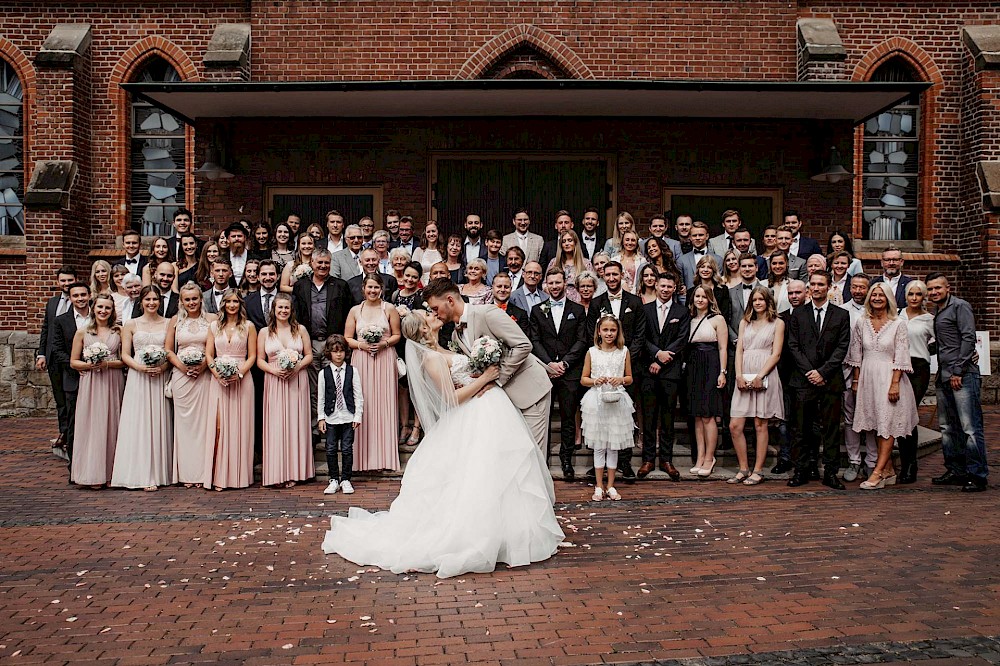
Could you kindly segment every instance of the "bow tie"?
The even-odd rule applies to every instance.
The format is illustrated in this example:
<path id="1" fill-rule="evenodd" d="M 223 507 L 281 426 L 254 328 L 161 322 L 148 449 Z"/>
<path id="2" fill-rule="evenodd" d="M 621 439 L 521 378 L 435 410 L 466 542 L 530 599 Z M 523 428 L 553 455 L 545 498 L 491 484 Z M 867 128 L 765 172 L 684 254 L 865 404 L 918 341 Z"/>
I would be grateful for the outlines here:
<path id="1" fill-rule="evenodd" d="M 755 286 L 751 284 L 744 284 L 742 285 L 744 290 L 749 290 L 753 288 Z"/>
<path id="2" fill-rule="evenodd" d="M 705 249 L 694 249 L 693 252 L 694 254 L 705 255 L 706 251 Z"/>
<path id="3" fill-rule="evenodd" d="M 550 307 L 554 308 L 559 307 L 560 309 L 564 305 L 563 301 L 552 301 Z"/>
<path id="4" fill-rule="evenodd" d="M 125 264 L 129 265 L 133 265 L 137 264 L 137 259 L 126 259 Z"/>
<path id="5" fill-rule="evenodd" d="M 583 238 L 584 241 L 591 242 L 596 241 L 596 236 L 591 237 L 585 236 Z"/>
<path id="6" fill-rule="evenodd" d="M 458 324 L 457 322 L 455 329 L 457 332 L 461 332 L 465 330 L 467 327 L 467 322 L 459 322 Z"/>
<path id="7" fill-rule="evenodd" d="M 223 296 L 225 292 L 223 291 L 214 291 L 215 296 L 219 297 Z"/>
<path id="8" fill-rule="evenodd" d="M 620 293 L 616 296 L 610 295 L 611 294 L 608 295 L 609 301 L 618 301 L 622 300 L 622 296 Z"/>

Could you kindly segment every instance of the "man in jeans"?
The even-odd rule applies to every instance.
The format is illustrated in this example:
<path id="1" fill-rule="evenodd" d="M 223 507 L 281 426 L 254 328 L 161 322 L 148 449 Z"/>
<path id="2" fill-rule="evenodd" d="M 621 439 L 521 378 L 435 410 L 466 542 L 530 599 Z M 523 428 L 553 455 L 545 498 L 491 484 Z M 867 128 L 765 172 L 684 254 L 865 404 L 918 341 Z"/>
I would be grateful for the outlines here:
<path id="1" fill-rule="evenodd" d="M 938 416 L 946 470 L 944 474 L 931 480 L 935 485 L 962 485 L 962 492 L 980 492 L 986 490 L 988 473 L 980 393 L 981 377 L 975 356 L 976 336 L 974 316 L 969 303 L 950 294 L 949 280 L 942 273 L 931 273 L 926 280 L 930 300 L 937 306 L 934 327 L 938 358 L 937 393 Z"/>

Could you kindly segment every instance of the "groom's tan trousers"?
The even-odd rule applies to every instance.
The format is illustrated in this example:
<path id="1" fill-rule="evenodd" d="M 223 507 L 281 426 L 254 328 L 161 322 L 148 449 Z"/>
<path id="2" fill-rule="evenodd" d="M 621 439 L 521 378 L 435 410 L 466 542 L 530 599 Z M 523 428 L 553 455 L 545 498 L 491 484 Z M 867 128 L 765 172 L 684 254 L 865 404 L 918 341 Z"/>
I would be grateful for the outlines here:
<path id="1" fill-rule="evenodd" d="M 536 442 L 543 454 L 548 458 L 549 454 L 548 450 L 550 427 L 551 391 L 549 391 L 537 402 L 522 410 L 522 414 Z"/>

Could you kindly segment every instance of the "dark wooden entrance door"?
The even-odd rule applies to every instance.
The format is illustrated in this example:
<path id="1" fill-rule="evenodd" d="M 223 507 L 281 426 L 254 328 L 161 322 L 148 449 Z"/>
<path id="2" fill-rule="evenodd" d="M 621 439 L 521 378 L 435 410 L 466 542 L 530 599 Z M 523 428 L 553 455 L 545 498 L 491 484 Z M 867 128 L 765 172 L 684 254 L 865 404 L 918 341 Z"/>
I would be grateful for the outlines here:
<path id="1" fill-rule="evenodd" d="M 537 160 L 519 159 L 484 158 L 480 159 L 438 159 L 437 176 L 434 188 L 434 206 L 443 233 L 462 233 L 465 216 L 471 213 L 479 214 L 486 229 L 495 229 L 503 235 L 513 230 L 512 222 L 514 211 L 522 207 L 527 209 L 532 220 L 531 230 L 547 239 L 555 237 L 554 224 L 557 210 L 568 209 L 579 229 L 579 221 L 587 207 L 597 207 L 603 215 L 608 206 L 607 159 L 570 160 L 548 159 Z"/>
<path id="2" fill-rule="evenodd" d="M 768 193 L 757 194 L 743 193 L 735 190 L 727 193 L 715 192 L 700 193 L 696 192 L 671 193 L 667 203 L 673 217 L 682 214 L 690 214 L 694 220 L 702 220 L 709 225 L 712 237 L 722 233 L 722 213 L 729 209 L 738 210 L 744 225 L 749 228 L 759 247 L 763 228 L 774 223 L 781 211 L 777 209 L 780 204 L 776 195 Z"/>

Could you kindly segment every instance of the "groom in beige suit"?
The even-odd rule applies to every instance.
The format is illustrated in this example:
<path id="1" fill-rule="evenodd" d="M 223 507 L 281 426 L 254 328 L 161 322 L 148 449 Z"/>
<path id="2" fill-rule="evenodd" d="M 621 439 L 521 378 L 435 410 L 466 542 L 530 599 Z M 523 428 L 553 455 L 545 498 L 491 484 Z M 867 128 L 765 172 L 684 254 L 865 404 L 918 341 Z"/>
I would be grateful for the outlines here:
<path id="1" fill-rule="evenodd" d="M 427 305 L 441 320 L 456 324 L 452 340 L 464 354 L 468 355 L 473 342 L 480 337 L 489 336 L 502 343 L 507 350 L 501 360 L 497 383 L 507 394 L 511 401 L 521 412 L 541 451 L 548 456 L 548 444 L 551 384 L 543 364 L 531 354 L 532 344 L 519 327 L 505 312 L 493 305 L 471 305 L 464 302 L 457 286 L 447 279 L 435 279 L 422 292 Z"/>

